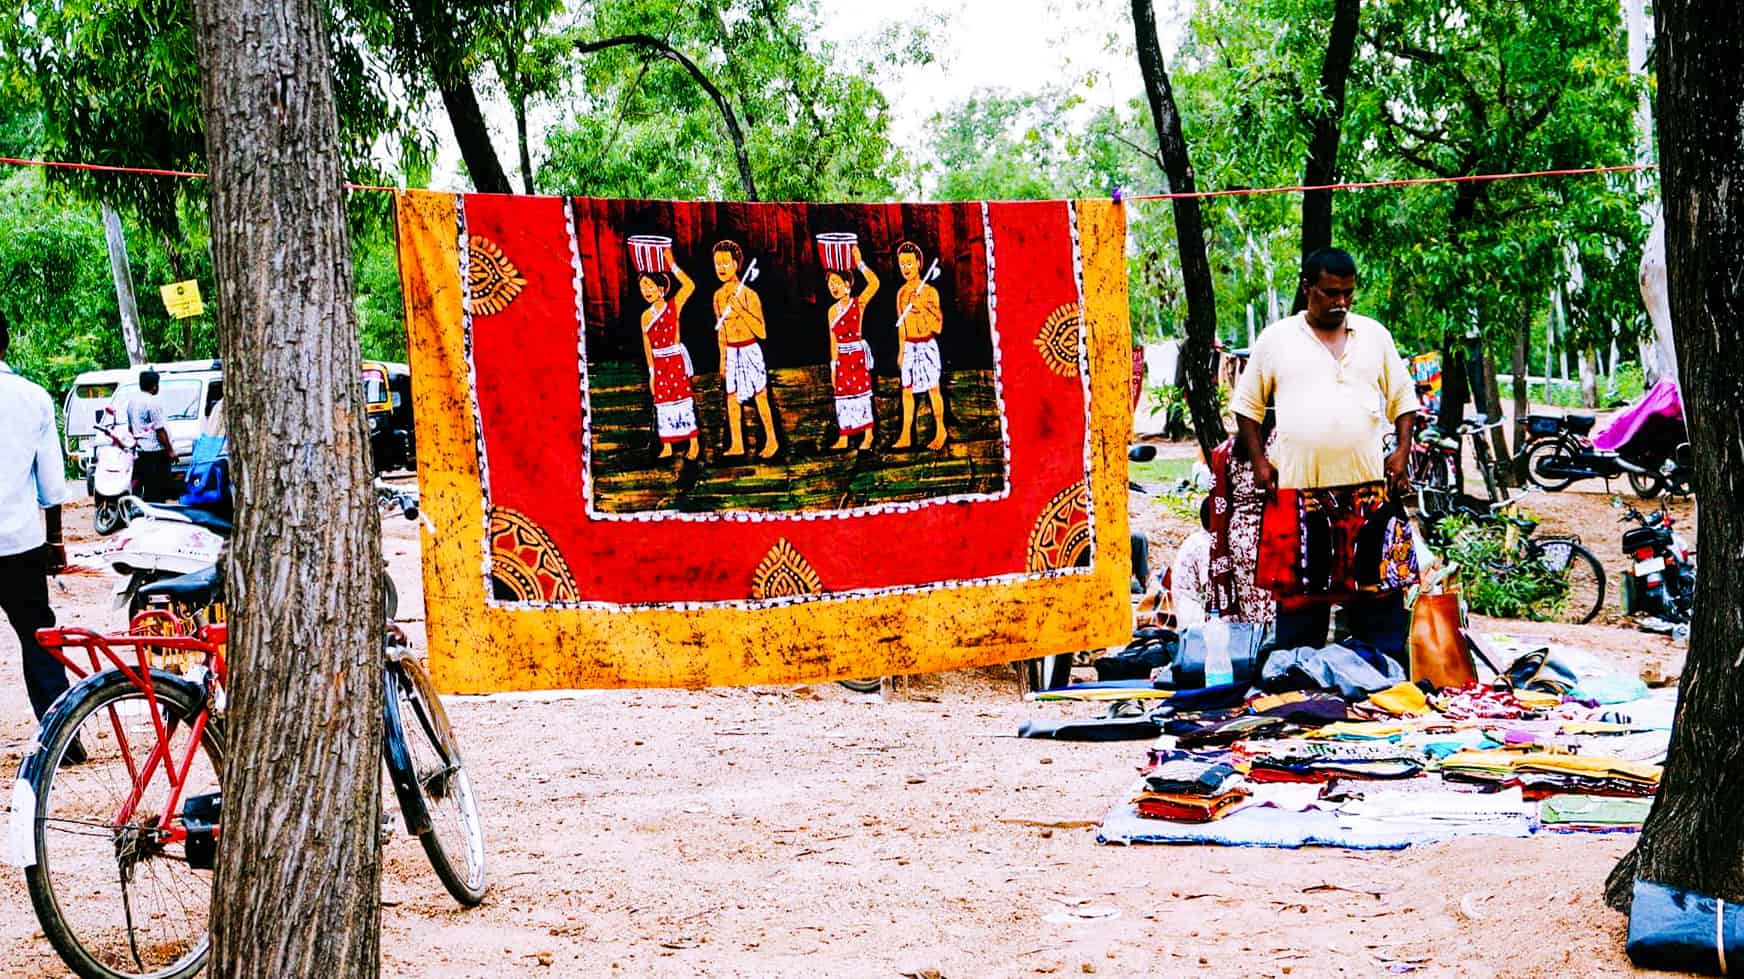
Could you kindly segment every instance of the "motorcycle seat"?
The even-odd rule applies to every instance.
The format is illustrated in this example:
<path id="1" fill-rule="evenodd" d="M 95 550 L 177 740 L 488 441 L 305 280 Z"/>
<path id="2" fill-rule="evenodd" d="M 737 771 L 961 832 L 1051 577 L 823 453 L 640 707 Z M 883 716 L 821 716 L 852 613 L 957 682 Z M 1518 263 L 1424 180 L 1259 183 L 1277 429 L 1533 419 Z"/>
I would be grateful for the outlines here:
<path id="1" fill-rule="evenodd" d="M 230 536 L 233 530 L 232 523 L 204 509 L 196 507 L 188 507 L 172 504 L 155 504 L 158 508 L 176 513 L 186 518 L 192 523 L 225 537 Z"/>
<path id="2" fill-rule="evenodd" d="M 218 587 L 220 578 L 218 565 L 214 564 L 204 569 L 179 576 L 164 579 L 139 587 L 137 595 L 142 600 L 160 596 L 170 599 L 173 603 L 195 608 L 200 608 L 210 604 Z"/>
<path id="3" fill-rule="evenodd" d="M 1590 434 L 1597 420 L 1593 414 L 1570 414 L 1565 416 L 1564 423 L 1570 432 L 1578 436 L 1584 436 Z"/>

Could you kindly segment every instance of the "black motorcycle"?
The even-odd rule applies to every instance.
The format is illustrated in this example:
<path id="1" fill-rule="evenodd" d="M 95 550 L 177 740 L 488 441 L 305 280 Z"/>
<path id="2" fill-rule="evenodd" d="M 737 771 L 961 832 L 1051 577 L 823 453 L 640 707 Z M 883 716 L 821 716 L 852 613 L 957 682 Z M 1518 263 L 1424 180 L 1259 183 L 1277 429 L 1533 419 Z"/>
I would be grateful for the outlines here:
<path id="1" fill-rule="evenodd" d="M 1589 436 L 1595 422 L 1592 415 L 1574 414 L 1565 416 L 1529 415 L 1527 421 L 1528 444 L 1524 452 L 1528 479 L 1547 491 L 1561 491 L 1580 479 L 1600 478 L 1607 481 L 1626 476 L 1638 497 L 1651 500 L 1664 492 L 1683 497 L 1691 494 L 1690 449 L 1684 424 L 1676 418 L 1653 417 L 1618 451 L 1596 450 Z"/>
<path id="2" fill-rule="evenodd" d="M 1622 552 L 1631 565 L 1624 574 L 1623 612 L 1651 616 L 1670 623 L 1688 623 L 1692 611 L 1695 586 L 1695 565 L 1688 547 L 1674 531 L 1672 519 L 1664 509 L 1647 514 L 1615 501 L 1626 511 L 1620 522 L 1633 522 L 1638 525 L 1627 529 L 1622 536 Z"/>

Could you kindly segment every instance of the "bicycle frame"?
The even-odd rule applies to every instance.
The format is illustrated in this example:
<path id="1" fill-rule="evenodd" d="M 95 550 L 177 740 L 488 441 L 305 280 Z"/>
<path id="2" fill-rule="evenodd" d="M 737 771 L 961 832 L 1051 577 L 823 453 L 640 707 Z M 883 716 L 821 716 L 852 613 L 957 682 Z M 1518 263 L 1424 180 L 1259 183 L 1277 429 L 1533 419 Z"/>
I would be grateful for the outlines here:
<path id="1" fill-rule="evenodd" d="M 142 763 L 136 762 L 124 728 L 113 707 L 108 709 L 110 723 L 131 778 L 131 791 L 113 820 L 115 829 L 128 825 L 160 766 L 171 790 L 154 829 L 163 844 L 186 843 L 187 832 L 179 817 L 184 787 L 200 746 L 210 714 L 209 702 L 189 721 L 191 738 L 179 762 L 171 757 L 170 744 L 176 722 L 165 719 L 153 684 L 150 647 L 203 653 L 214 682 L 221 684 L 227 674 L 222 649 L 226 636 L 226 626 L 219 624 L 202 627 L 196 635 L 156 635 L 137 632 L 105 636 L 80 627 L 38 629 L 37 642 L 80 680 L 106 669 L 116 669 L 143 693 L 156 741 Z M 133 620 L 135 628 L 160 616 L 169 620 L 172 629 L 179 623 L 166 612 L 145 612 Z M 69 647 L 85 648 L 91 662 L 88 672 L 65 651 Z M 136 663 L 130 664 L 116 647 L 133 647 Z M 103 666 L 99 659 L 106 659 L 111 665 Z"/>

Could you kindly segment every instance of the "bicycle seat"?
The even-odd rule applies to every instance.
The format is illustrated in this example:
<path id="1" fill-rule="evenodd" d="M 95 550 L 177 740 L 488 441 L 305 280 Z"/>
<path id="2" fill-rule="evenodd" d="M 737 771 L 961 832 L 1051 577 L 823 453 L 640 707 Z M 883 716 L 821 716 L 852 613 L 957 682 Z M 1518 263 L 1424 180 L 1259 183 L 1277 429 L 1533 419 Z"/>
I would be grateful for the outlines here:
<path id="1" fill-rule="evenodd" d="M 220 582 L 219 566 L 215 564 L 204 569 L 186 574 L 157 581 L 139 588 L 137 595 L 141 600 L 161 596 L 181 605 L 197 608 L 211 604 Z"/>
<path id="2" fill-rule="evenodd" d="M 1591 414 L 1569 414 L 1564 417 L 1564 424 L 1572 434 L 1583 436 L 1589 434 L 1595 425 L 1597 419 Z"/>
<path id="3" fill-rule="evenodd" d="M 204 509 L 196 507 L 189 507 L 173 504 L 153 504 L 159 509 L 170 511 L 186 518 L 189 522 L 222 536 L 229 537 L 234 529 L 232 523 Z"/>

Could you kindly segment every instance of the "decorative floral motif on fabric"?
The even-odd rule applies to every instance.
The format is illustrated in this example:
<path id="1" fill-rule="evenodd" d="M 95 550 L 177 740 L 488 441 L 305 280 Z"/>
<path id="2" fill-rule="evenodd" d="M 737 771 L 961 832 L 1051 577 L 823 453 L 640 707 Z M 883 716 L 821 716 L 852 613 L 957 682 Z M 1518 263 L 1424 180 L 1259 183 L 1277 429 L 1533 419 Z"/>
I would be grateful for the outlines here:
<path id="1" fill-rule="evenodd" d="M 1053 498 L 1037 520 L 1028 542 L 1027 565 L 1030 572 L 1036 572 L 1086 566 L 1090 563 L 1092 555 L 1092 536 L 1089 509 L 1089 494 L 1087 484 L 1079 483 L 1065 489 Z"/>
<path id="2" fill-rule="evenodd" d="M 527 285 L 527 281 L 494 241 L 478 236 L 472 236 L 469 241 L 468 285 L 472 315 L 493 315 L 508 307 Z"/>
<path id="3" fill-rule="evenodd" d="M 819 594 L 825 590 L 816 571 L 789 541 L 784 538 L 779 540 L 759 564 L 752 576 L 752 597 L 761 600 Z"/>
<path id="4" fill-rule="evenodd" d="M 551 602 L 574 601 L 578 594 L 573 577 L 550 537 L 539 526 L 522 514 L 506 508 L 492 507 L 488 535 L 491 550 L 490 567 L 491 584 L 498 597 L 527 602 Z"/>
<path id="5" fill-rule="evenodd" d="M 1035 345 L 1049 369 L 1062 377 L 1073 377 L 1079 374 L 1079 350 L 1082 327 L 1082 308 L 1079 303 L 1071 302 L 1060 306 L 1047 316 L 1034 340 Z"/>

